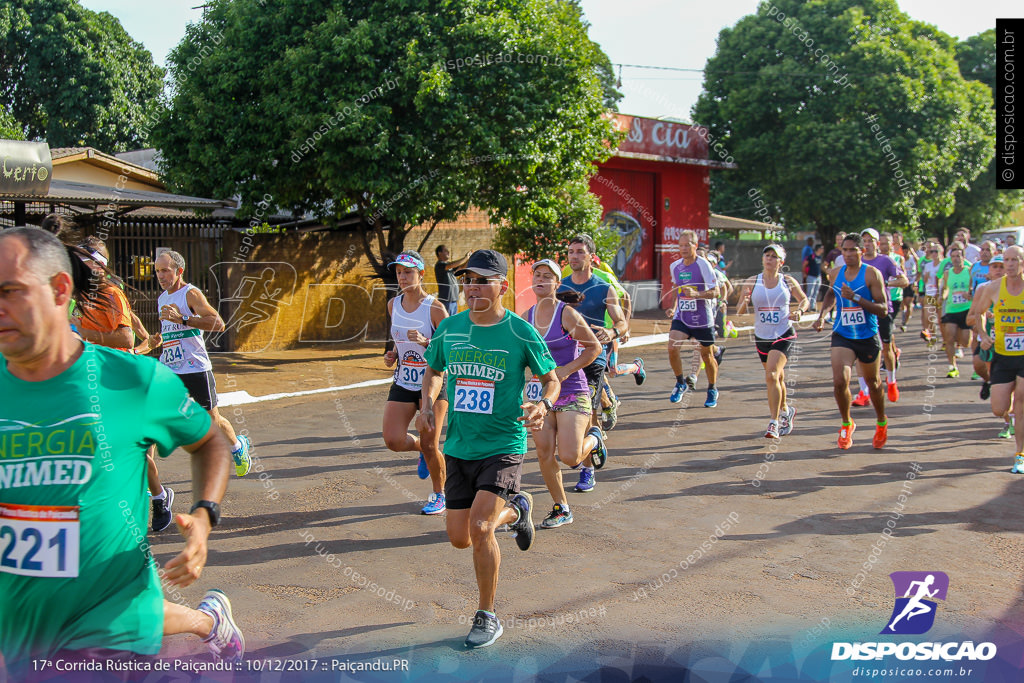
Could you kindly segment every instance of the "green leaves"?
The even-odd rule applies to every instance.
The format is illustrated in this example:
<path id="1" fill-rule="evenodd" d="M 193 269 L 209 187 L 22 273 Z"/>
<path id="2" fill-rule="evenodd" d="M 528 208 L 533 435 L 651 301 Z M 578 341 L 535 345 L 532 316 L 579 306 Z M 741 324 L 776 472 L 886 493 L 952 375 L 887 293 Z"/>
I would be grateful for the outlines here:
<path id="1" fill-rule="evenodd" d="M 147 120 L 162 89 L 163 70 L 155 65 L 149 52 L 127 34 L 117 20 L 108 13 L 94 13 L 71 0 L 0 0 L 0 102 L 25 130 L 29 138 L 45 139 L 52 147 L 90 145 L 108 152 L 116 152 L 147 145 Z"/>
<path id="2" fill-rule="evenodd" d="M 911 227 L 929 216 L 951 213 L 958 189 L 975 180 L 992 158 L 991 104 L 975 84 L 963 80 L 954 57 L 954 40 L 929 25 L 909 19 L 891 0 L 816 0 L 812 2 L 781 0 L 768 4 L 720 34 L 717 53 L 706 64 L 704 92 L 693 111 L 694 120 L 724 138 L 740 169 L 713 179 L 712 209 L 739 208 L 733 215 L 750 216 L 753 206 L 740 200 L 749 189 L 757 187 L 789 225 L 813 225 L 827 242 L 838 229 L 857 230 L 867 227 Z"/>
<path id="3" fill-rule="evenodd" d="M 364 231 L 389 230 L 373 244 L 400 247 L 407 231 L 418 224 L 458 219 L 471 205 L 490 210 L 502 245 L 513 251 L 597 225 L 596 204 L 581 193 L 594 169 L 592 161 L 607 157 L 605 142 L 615 134 L 605 114 L 605 78 L 612 74 L 609 60 L 587 36 L 579 7 L 561 0 L 430 0 L 378 1 L 280 0 L 264 9 L 254 0 L 218 0 L 170 56 L 173 92 L 155 134 L 169 180 L 180 191 L 211 196 L 241 195 L 247 207 L 269 192 L 278 205 L 300 214 L 309 211 L 330 224 L 354 208 Z M 200 60 L 199 47 L 222 34 L 222 43 Z"/>

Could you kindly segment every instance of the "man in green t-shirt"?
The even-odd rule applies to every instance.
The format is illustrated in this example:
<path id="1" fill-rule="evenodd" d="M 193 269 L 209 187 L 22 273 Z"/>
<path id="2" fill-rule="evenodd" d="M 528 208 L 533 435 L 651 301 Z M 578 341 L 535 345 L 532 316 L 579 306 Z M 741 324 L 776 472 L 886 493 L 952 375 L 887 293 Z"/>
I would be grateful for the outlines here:
<path id="1" fill-rule="evenodd" d="M 465 645 L 482 648 L 493 643 L 504 631 L 493 610 L 501 555 L 493 531 L 507 523 L 521 551 L 529 549 L 533 542 L 532 495 L 520 491 L 522 462 L 527 449 L 526 427 L 539 428 L 559 394 L 560 384 L 555 372 L 556 365 L 542 337 L 530 323 L 504 308 L 500 299 L 508 288 L 506 259 L 494 250 L 478 250 L 459 271 L 468 310 L 441 321 L 425 353 L 427 366 L 423 381 L 421 412 L 417 419 L 417 429 L 429 439 L 436 428 L 432 396 L 439 394 L 443 373 L 447 373 L 448 427 L 444 449 L 446 465 L 447 532 L 452 545 L 461 549 L 471 546 L 479 593 L 478 609 Z M 542 381 L 542 397 L 538 403 L 523 402 L 527 368 Z"/>
<path id="2" fill-rule="evenodd" d="M 245 644 L 232 619 L 229 600 L 219 591 L 209 591 L 196 610 L 164 600 L 160 584 L 182 588 L 197 580 L 207 559 L 207 537 L 219 518 L 219 506 L 231 466 L 228 444 L 205 412 L 189 398 L 180 380 L 156 361 L 82 342 L 70 329 L 66 305 L 77 290 L 87 297 L 91 284 L 82 263 L 72 264 L 68 249 L 52 235 L 38 228 L 17 228 L 0 232 L 0 445 L 0 652 L 13 680 L 30 673 L 33 659 L 130 660 L 159 652 L 163 635 L 191 632 L 206 640 L 217 659 L 239 661 Z M 177 524 L 186 541 L 184 550 L 158 570 L 147 541 L 146 450 L 153 443 L 164 457 L 180 445 L 192 453 L 196 504 L 189 515 L 177 515 Z"/>

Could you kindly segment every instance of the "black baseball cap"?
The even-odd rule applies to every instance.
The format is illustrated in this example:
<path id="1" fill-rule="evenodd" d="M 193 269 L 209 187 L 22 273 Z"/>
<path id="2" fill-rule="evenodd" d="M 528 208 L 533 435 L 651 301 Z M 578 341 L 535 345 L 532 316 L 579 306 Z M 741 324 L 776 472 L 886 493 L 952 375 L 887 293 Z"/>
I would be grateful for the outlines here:
<path id="1" fill-rule="evenodd" d="M 484 276 L 499 276 L 506 277 L 508 269 L 507 261 L 503 255 L 493 250 L 486 249 L 475 251 L 469 258 L 466 264 L 454 274 L 460 275 L 468 271 L 471 271 Z"/>

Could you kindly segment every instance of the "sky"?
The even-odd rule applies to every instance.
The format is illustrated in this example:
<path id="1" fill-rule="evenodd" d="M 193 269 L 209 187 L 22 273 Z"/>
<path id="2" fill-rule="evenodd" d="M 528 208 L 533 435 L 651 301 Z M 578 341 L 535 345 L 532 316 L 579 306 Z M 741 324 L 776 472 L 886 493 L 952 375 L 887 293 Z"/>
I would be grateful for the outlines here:
<path id="1" fill-rule="evenodd" d="M 734 25 L 740 18 L 755 11 L 759 0 L 581 0 L 585 15 L 591 25 L 590 34 L 616 64 L 667 67 L 699 70 L 686 72 L 622 67 L 622 92 L 626 95 L 618 106 L 622 113 L 652 117 L 672 117 L 686 120 L 701 91 L 702 77 L 699 71 L 714 53 L 718 33 L 722 28 Z M 140 2 L 136 0 L 81 0 L 81 4 L 93 10 L 109 12 L 119 19 L 129 34 L 148 48 L 158 64 L 164 64 L 168 52 L 183 38 L 186 24 L 202 19 L 201 0 L 163 0 L 159 2 Z M 898 0 L 899 7 L 913 18 L 933 24 L 946 33 L 964 39 L 995 26 L 996 17 L 1024 16 L 1024 5 L 1018 0 Z"/>

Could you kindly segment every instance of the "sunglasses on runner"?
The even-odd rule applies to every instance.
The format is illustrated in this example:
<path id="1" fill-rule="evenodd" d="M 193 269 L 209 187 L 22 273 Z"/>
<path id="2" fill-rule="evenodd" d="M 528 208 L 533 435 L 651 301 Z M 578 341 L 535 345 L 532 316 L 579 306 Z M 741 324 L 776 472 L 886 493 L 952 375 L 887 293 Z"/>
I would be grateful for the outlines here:
<path id="1" fill-rule="evenodd" d="M 462 276 L 460 279 L 461 284 L 466 285 L 474 285 L 483 286 L 492 283 L 501 282 L 501 277 L 474 277 Z"/>

